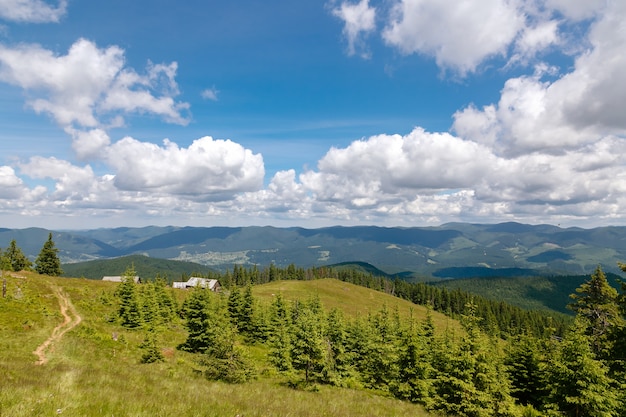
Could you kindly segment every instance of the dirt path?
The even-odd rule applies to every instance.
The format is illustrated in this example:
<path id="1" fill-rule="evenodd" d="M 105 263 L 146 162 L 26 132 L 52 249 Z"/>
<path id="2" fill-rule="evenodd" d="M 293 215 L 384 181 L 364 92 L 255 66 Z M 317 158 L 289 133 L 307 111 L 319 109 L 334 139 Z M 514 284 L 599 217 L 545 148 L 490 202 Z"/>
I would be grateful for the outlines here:
<path id="1" fill-rule="evenodd" d="M 49 338 L 45 341 L 32 353 L 38 357 L 36 363 L 38 366 L 47 363 L 46 352 L 54 343 L 59 341 L 65 333 L 77 326 L 83 320 L 73 305 L 68 295 L 63 293 L 59 287 L 54 286 L 53 289 L 54 294 L 59 301 L 60 311 L 64 318 L 63 322 L 54 328 Z"/>

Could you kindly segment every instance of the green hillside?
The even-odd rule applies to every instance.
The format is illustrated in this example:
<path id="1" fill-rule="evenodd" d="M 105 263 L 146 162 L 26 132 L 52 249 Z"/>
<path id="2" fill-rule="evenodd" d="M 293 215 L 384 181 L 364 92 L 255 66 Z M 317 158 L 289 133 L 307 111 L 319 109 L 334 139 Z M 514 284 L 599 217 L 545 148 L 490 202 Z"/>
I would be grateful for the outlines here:
<path id="1" fill-rule="evenodd" d="M 570 417 L 569 399 L 575 399 L 587 415 L 599 405 L 614 415 L 623 415 L 624 394 L 618 389 L 620 345 L 613 346 L 610 339 L 589 339 L 579 320 L 562 333 L 530 334 L 523 311 L 502 303 L 492 303 L 459 291 L 449 292 L 420 283 L 414 284 L 366 279 L 358 285 L 331 278 L 276 280 L 252 286 L 245 283 L 256 270 L 235 269 L 222 292 L 172 289 L 157 280 L 136 284 L 131 279 L 118 284 L 96 280 L 48 277 L 29 272 L 7 273 L 0 305 L 0 415 L 17 416 L 73 415 L 172 416 L 415 416 L 506 417 L 539 416 L 552 409 Z M 460 318 L 460 322 L 389 294 L 422 298 Z M 607 285 L 603 274 L 598 269 L 593 287 L 610 289 L 606 293 L 617 308 L 617 293 Z M 594 382 L 589 389 L 570 388 L 571 373 L 580 370 L 579 375 Z M 297 275 L 308 272 L 294 268 L 270 269 L 274 277 L 290 271 Z M 623 317 L 612 317 L 611 331 L 622 331 Z M 608 359 L 597 359 L 592 349 L 606 349 Z M 536 385 L 536 381 L 550 381 L 550 392 Z M 499 324 L 504 317 L 510 324 L 505 332 Z M 466 306 L 461 310 L 453 310 L 459 302 Z"/>
<path id="2" fill-rule="evenodd" d="M 351 317 L 366 316 L 371 313 L 375 313 L 385 307 L 393 311 L 397 311 L 402 318 L 412 318 L 419 321 L 425 319 L 428 311 L 426 307 L 414 304 L 409 301 L 398 298 L 391 295 L 334 279 L 320 279 L 308 281 L 277 281 L 253 287 L 254 295 L 267 302 L 271 301 L 278 293 L 288 300 L 305 300 L 311 296 L 318 297 L 325 309 L 330 310 L 336 308 L 340 310 L 347 316 Z M 436 328 L 442 331 L 448 328 L 460 329 L 458 321 L 451 319 L 443 314 L 436 312 L 431 312 Z"/>
<path id="3" fill-rule="evenodd" d="M 116 311 L 113 293 L 118 284 L 92 280 L 44 277 L 31 273 L 4 273 L 7 280 L 7 296 L 0 299 L 0 374 L 0 414 L 14 417 L 55 415 L 94 416 L 248 416 L 397 416 L 402 415 L 429 416 L 420 406 L 379 395 L 367 390 L 320 386 L 312 390 L 295 390 L 286 386 L 285 381 L 270 370 L 264 350 L 261 346 L 247 348 L 248 354 L 260 370 L 257 380 L 235 386 L 225 383 L 208 381 L 196 372 L 195 355 L 175 348 L 186 339 L 186 331 L 179 320 L 171 323 L 159 333 L 159 344 L 165 357 L 164 363 L 140 364 L 144 331 L 126 329 L 111 321 Z M 34 352 L 63 320 L 56 293 L 66 294 L 82 319 L 79 325 L 66 333 L 46 350 L 47 362 L 37 366 Z M 306 294 L 308 282 L 292 282 L 292 291 Z M 359 288 L 370 299 L 384 294 Z M 332 304 L 339 304 L 343 294 L 338 295 L 326 299 Z M 260 298 L 274 288 L 258 288 Z M 176 291 L 177 298 L 186 297 L 190 292 Z M 348 286 L 352 292 L 358 290 L 342 283 L 342 294 Z M 327 288 L 337 287 L 336 283 L 326 283 Z"/>

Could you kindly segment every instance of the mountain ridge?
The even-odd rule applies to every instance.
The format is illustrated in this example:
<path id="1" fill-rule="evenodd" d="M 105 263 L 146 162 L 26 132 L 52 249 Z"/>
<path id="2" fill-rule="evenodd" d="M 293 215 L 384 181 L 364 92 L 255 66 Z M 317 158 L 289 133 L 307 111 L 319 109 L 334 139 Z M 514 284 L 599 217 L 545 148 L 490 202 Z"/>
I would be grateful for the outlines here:
<path id="1" fill-rule="evenodd" d="M 626 261 L 626 226 L 609 226 L 587 229 L 577 227 L 563 228 L 547 224 L 536 225 L 509 222 L 494 224 L 448 223 L 440 226 L 420 227 L 336 226 L 313 229 L 298 227 L 251 226 L 239 227 L 201 227 L 153 226 L 137 228 L 131 227 L 74 231 L 57 231 L 40 228 L 14 229 L 0 228 L 0 247 L 5 249 L 13 238 L 31 260 L 35 259 L 49 233 L 52 232 L 61 260 L 65 264 L 133 255 L 192 262 L 219 270 L 230 268 L 235 264 L 246 265 L 268 265 L 272 263 L 283 267 L 293 263 L 304 268 L 346 263 L 369 263 L 388 275 L 401 274 L 409 280 L 411 276 L 450 278 L 506 274 L 518 269 L 528 274 L 590 274 L 599 264 L 609 272 L 619 272 L 617 262 Z"/>

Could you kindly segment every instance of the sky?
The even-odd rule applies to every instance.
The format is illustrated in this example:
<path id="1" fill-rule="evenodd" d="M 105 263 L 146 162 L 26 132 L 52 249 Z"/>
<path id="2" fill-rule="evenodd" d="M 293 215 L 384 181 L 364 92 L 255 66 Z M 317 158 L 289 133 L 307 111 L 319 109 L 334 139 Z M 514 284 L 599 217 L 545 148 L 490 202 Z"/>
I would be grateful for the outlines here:
<path id="1" fill-rule="evenodd" d="M 153 225 L 321 227 L 335 225 L 434 226 L 449 222 L 493 223 L 511 221 L 585 227 L 626 224 L 626 2 L 620 0 L 281 0 L 252 1 L 150 0 L 0 0 L 0 227 L 66 229 Z"/>

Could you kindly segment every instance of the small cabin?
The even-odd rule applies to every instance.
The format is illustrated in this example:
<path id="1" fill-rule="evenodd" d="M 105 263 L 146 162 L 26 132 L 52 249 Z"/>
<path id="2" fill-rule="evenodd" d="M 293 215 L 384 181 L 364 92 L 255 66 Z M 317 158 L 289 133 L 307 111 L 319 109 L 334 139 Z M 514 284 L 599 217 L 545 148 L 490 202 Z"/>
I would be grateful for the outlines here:
<path id="1" fill-rule="evenodd" d="M 173 288 L 184 289 L 190 288 L 197 287 L 208 289 L 215 292 L 219 292 L 221 288 L 219 281 L 215 279 L 211 279 L 196 277 L 191 277 L 185 282 L 173 282 L 172 285 Z"/>
<path id="2" fill-rule="evenodd" d="M 115 282 L 120 283 L 122 282 L 124 277 L 122 276 L 103 276 L 102 281 Z M 141 282 L 141 280 L 139 276 L 134 276 L 133 279 L 136 284 L 142 283 Z"/>

